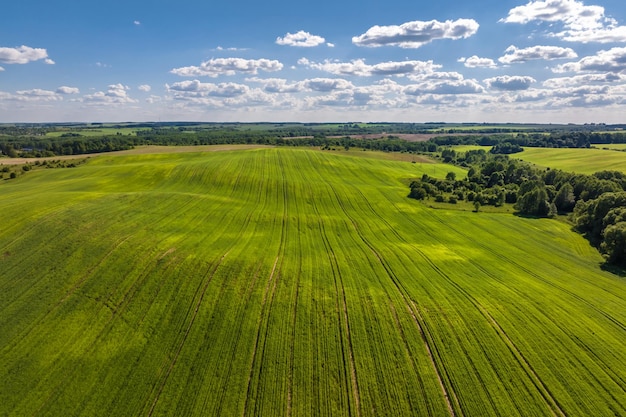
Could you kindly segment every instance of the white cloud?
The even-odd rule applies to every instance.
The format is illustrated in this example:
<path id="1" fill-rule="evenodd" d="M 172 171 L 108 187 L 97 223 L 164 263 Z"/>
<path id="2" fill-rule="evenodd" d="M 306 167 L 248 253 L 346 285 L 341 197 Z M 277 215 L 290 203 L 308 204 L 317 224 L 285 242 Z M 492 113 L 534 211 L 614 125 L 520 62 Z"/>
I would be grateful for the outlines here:
<path id="1" fill-rule="evenodd" d="M 290 83 L 284 79 L 273 78 L 265 79 L 255 78 L 247 78 L 246 81 L 251 82 L 258 83 L 263 85 L 263 90 L 269 93 L 291 93 L 302 92 L 305 88 L 302 82 Z"/>
<path id="2" fill-rule="evenodd" d="M 49 64 L 54 62 L 48 58 L 47 50 L 42 48 L 33 48 L 24 45 L 14 48 L 0 47 L 0 63 L 9 64 L 24 64 L 39 60 L 45 60 L 45 62 Z"/>
<path id="3" fill-rule="evenodd" d="M 167 92 L 171 95 L 170 97 L 186 106 L 198 106 L 219 109 L 232 109 L 261 106 L 280 107 L 281 101 L 259 89 L 254 89 L 244 84 L 234 83 L 203 83 L 198 80 L 177 82 L 171 85 L 166 85 Z M 284 107 L 292 107 L 296 104 L 291 102 Z"/>
<path id="4" fill-rule="evenodd" d="M 617 47 L 609 50 L 601 50 L 596 55 L 584 57 L 578 62 L 564 64 L 557 67 L 552 71 L 559 73 L 568 72 L 582 72 L 580 71 L 601 72 L 626 73 L 626 47 Z"/>
<path id="5" fill-rule="evenodd" d="M 184 81 L 175 83 L 171 85 L 165 85 L 168 92 L 173 93 L 178 97 L 184 96 L 191 97 L 235 97 L 244 94 L 251 89 L 246 85 L 237 83 L 222 83 L 218 84 L 210 83 L 203 83 L 198 80 L 194 80 L 192 81 Z"/>
<path id="6" fill-rule="evenodd" d="M 523 63 L 532 60 L 544 60 L 567 59 L 577 58 L 578 56 L 575 51 L 570 48 L 566 48 L 554 46 L 543 46 L 539 45 L 520 49 L 512 45 L 505 50 L 505 55 L 499 58 L 499 62 L 506 64 L 517 63 Z"/>
<path id="7" fill-rule="evenodd" d="M 283 37 L 277 37 L 276 44 L 280 45 L 300 47 L 313 47 L 318 46 L 324 43 L 325 39 L 321 36 L 313 35 L 308 32 L 301 30 L 294 34 L 288 33 Z"/>
<path id="8" fill-rule="evenodd" d="M 344 90 L 354 88 L 353 84 L 346 80 L 342 79 L 320 78 L 316 78 L 312 79 L 303 81 L 303 85 L 310 90 L 322 92 L 327 92 L 337 90 Z"/>
<path id="9" fill-rule="evenodd" d="M 461 58 L 457 61 L 463 63 L 465 67 L 472 68 L 497 68 L 497 65 L 493 59 L 487 58 L 481 58 L 475 55 L 468 58 Z"/>
<path id="10" fill-rule="evenodd" d="M 529 88 L 532 83 L 537 82 L 534 78 L 527 76 L 510 76 L 506 75 L 485 79 L 484 81 L 489 87 L 494 89 L 510 91 L 525 90 Z"/>
<path id="11" fill-rule="evenodd" d="M 16 91 L 15 99 L 21 101 L 58 101 L 63 99 L 57 92 L 46 90 L 40 89 L 32 89 L 26 90 Z"/>
<path id="12" fill-rule="evenodd" d="M 64 86 L 60 86 L 62 87 L 57 88 L 56 93 L 61 94 L 67 95 L 74 94 L 79 94 L 80 92 L 79 88 Z"/>
<path id="13" fill-rule="evenodd" d="M 432 72 L 428 73 L 413 75 L 409 75 L 408 78 L 413 81 L 420 81 L 420 82 L 432 80 L 445 81 L 460 81 L 464 80 L 464 76 L 460 73 L 456 72 Z"/>
<path id="14" fill-rule="evenodd" d="M 332 48 L 336 47 L 335 46 L 335 44 L 333 43 L 328 42 L 326 43 L 327 47 Z"/>
<path id="15" fill-rule="evenodd" d="M 200 66 L 194 66 L 175 68 L 169 72 L 181 76 L 191 77 L 196 76 L 206 76 L 214 78 L 223 75 L 234 75 L 239 72 L 250 74 L 257 74 L 259 70 L 267 72 L 274 72 L 279 71 L 283 68 L 283 64 L 276 60 L 263 59 L 255 60 L 251 60 L 240 58 L 218 58 L 203 62 Z"/>
<path id="16" fill-rule="evenodd" d="M 602 74 L 587 74 L 569 77 L 562 77 L 545 80 L 542 84 L 544 87 L 552 89 L 557 89 L 574 86 L 586 86 L 592 84 L 607 84 L 626 83 L 626 75 L 613 73 L 606 73 Z"/>
<path id="17" fill-rule="evenodd" d="M 448 20 L 444 22 L 440 22 L 435 20 L 429 21 L 416 21 L 408 22 L 398 26 L 374 26 L 368 29 L 366 33 L 352 38 L 352 42 L 358 46 L 372 47 L 389 46 L 398 46 L 402 48 L 418 48 L 437 39 L 458 39 L 467 38 L 475 34 L 479 28 L 479 24 L 474 19 L 459 19 L 455 21 Z"/>
<path id="18" fill-rule="evenodd" d="M 455 80 L 451 81 L 432 81 L 419 84 L 406 86 L 404 90 L 405 94 L 420 96 L 428 94 L 443 95 L 474 94 L 479 94 L 484 92 L 484 88 L 475 80 Z"/>
<path id="19" fill-rule="evenodd" d="M 535 21 L 554 23 L 561 23 L 564 30 L 552 34 L 556 37 L 571 42 L 592 42 L 605 43 L 626 41 L 626 27 L 618 25 L 616 20 L 606 16 L 604 7 L 596 5 L 584 5 L 581 1 L 570 0 L 531 1 L 525 5 L 516 7 L 510 10 L 507 17 L 499 22 L 524 24 Z"/>
<path id="20" fill-rule="evenodd" d="M 0 72 L 4 71 L 6 70 L 2 67 L 0 67 Z"/>
<path id="21" fill-rule="evenodd" d="M 218 51 L 229 51 L 233 52 L 238 51 L 244 51 L 248 50 L 248 48 L 244 48 L 230 47 L 225 48 L 221 46 L 218 46 L 213 50 Z"/>
<path id="22" fill-rule="evenodd" d="M 407 61 L 387 62 L 371 65 L 366 64 L 363 59 L 359 59 L 348 62 L 339 62 L 326 60 L 320 63 L 312 62 L 305 58 L 298 60 L 298 64 L 306 66 L 310 68 L 319 70 L 337 75 L 360 76 L 380 76 L 401 75 L 431 72 L 442 66 L 434 64 L 433 61 Z"/>
<path id="23" fill-rule="evenodd" d="M 109 85 L 106 92 L 100 91 L 87 95 L 83 96 L 82 101 L 87 103 L 98 104 L 115 104 L 136 103 L 137 101 L 126 94 L 130 88 L 120 83 L 117 84 Z"/>
<path id="24" fill-rule="evenodd" d="M 145 92 L 150 92 L 151 90 L 151 86 L 146 84 L 138 86 L 138 88 L 139 90 Z"/>
<path id="25" fill-rule="evenodd" d="M 141 25 L 141 22 L 137 20 L 136 20 L 132 23 L 135 23 L 133 24 L 137 26 Z"/>

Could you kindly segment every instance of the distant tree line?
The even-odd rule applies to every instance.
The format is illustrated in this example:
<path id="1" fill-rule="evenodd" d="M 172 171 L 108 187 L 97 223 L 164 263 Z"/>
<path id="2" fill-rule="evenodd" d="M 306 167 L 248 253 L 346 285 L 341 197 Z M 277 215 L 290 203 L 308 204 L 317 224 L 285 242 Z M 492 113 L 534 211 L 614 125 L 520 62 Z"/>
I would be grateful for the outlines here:
<path id="1" fill-rule="evenodd" d="M 375 124 L 371 125 L 353 124 L 336 125 L 327 128 L 305 124 L 268 126 L 264 128 L 254 129 L 238 124 L 223 124 L 198 127 L 191 124 L 172 125 L 164 124 L 144 130 L 138 130 L 135 135 L 122 135 L 82 136 L 79 130 L 67 132 L 58 137 L 44 136 L 45 132 L 52 131 L 51 127 L 40 128 L 28 127 L 5 127 L 0 130 L 0 152 L 11 157 L 36 157 L 107 152 L 128 149 L 142 145 L 170 145 L 259 144 L 279 146 L 305 146 L 357 148 L 395 152 L 437 152 L 442 147 L 453 145 L 479 145 L 492 146 L 491 153 L 508 154 L 520 152 L 523 147 L 589 147 L 591 143 L 626 143 L 626 132 L 620 131 L 605 133 L 590 131 L 523 133 L 472 134 L 436 137 L 424 142 L 416 142 L 403 140 L 394 135 L 402 133 L 424 133 L 428 131 L 423 124 Z M 348 135 L 384 132 L 384 139 L 360 139 Z M 345 135 L 338 138 L 337 133 Z"/>
<path id="2" fill-rule="evenodd" d="M 559 170 L 541 170 L 523 161 L 512 159 L 505 155 L 494 155 L 481 150 L 475 150 L 453 155 L 448 152 L 446 156 L 451 162 L 469 168 L 466 178 L 458 180 L 452 172 L 443 179 L 433 178 L 425 174 L 419 179 L 411 182 L 409 197 L 421 200 L 433 198 L 435 201 L 455 204 L 463 200 L 473 202 L 477 210 L 484 205 L 501 206 L 507 203 L 512 204 L 519 214 L 540 217 L 552 217 L 558 214 L 569 214 L 576 230 L 584 235 L 595 245 L 611 264 L 626 266 L 626 174 L 616 171 L 602 171 L 590 175 L 569 173 Z"/>
<path id="3" fill-rule="evenodd" d="M 570 132 L 515 133 L 505 134 L 481 135 L 458 135 L 442 136 L 431 139 L 434 142 L 441 146 L 466 145 L 497 146 L 508 142 L 511 146 L 526 147 L 569 148 L 588 148 L 593 144 L 626 143 L 626 131 L 603 132 L 583 131 L 572 131 Z"/>

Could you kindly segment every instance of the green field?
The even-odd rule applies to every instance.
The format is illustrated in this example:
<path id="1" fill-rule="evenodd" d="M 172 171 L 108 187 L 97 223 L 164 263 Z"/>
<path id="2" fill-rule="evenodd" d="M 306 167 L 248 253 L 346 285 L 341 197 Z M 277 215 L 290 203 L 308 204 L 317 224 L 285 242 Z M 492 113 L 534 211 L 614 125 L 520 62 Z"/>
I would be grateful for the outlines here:
<path id="1" fill-rule="evenodd" d="M 46 133 L 46 137 L 60 137 L 65 134 L 71 133 L 75 133 L 81 135 L 81 136 L 92 137 L 108 135 L 126 135 L 136 136 L 137 131 L 144 130 L 148 130 L 148 128 L 115 128 L 109 127 L 93 128 L 81 128 L 61 130 L 54 131 Z M 72 139 L 72 137 L 68 137 L 68 139 Z"/>
<path id="2" fill-rule="evenodd" d="M 626 150 L 626 143 L 621 143 L 619 144 L 596 144 L 592 145 L 593 148 L 604 149 L 604 150 L 609 149 L 615 150 L 624 151 Z"/>
<path id="3" fill-rule="evenodd" d="M 558 169 L 569 172 L 574 172 L 584 174 L 592 174 L 599 171 L 606 170 L 613 170 L 626 172 L 626 153 L 616 151 L 618 150 L 626 150 L 626 145 L 616 144 L 609 144 L 607 145 L 594 145 L 594 147 L 586 149 L 580 148 L 537 148 L 525 147 L 523 152 L 510 155 L 508 157 L 519 159 L 547 168 Z M 491 146 L 468 145 L 460 145 L 451 147 L 451 148 L 458 152 L 466 152 L 470 150 L 475 150 L 484 149 L 487 153 L 491 148 Z"/>
<path id="4" fill-rule="evenodd" d="M 551 148 L 524 148 L 523 152 L 512 156 L 541 166 L 556 169 L 560 169 L 564 171 L 588 174 L 604 170 L 613 170 L 626 172 L 626 154 L 610 150 L 596 149 L 597 148 L 581 149 Z"/>
<path id="5" fill-rule="evenodd" d="M 212 152 L 94 157 L 78 168 L 35 171 L 0 184 L 0 209 L 4 216 L 0 233 L 0 416 L 41 416 L 344 416 L 626 416 L 626 281 L 600 268 L 602 257 L 563 221 L 522 218 L 507 214 L 435 210 L 407 198 L 407 179 L 459 170 L 453 167 L 358 156 L 358 152 L 335 153 L 301 149 L 268 148 Z"/>

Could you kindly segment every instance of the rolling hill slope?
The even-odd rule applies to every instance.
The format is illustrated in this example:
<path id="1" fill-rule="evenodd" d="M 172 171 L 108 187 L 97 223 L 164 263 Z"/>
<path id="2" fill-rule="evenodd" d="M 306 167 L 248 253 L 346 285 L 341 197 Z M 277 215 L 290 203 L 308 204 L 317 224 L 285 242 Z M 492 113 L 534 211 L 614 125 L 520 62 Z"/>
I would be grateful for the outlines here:
<path id="1" fill-rule="evenodd" d="M 0 343 L 0 415 L 145 415 L 355 415 L 525 416 L 530 415 L 626 415 L 626 281 L 600 269 L 601 257 L 583 238 L 558 221 L 517 218 L 513 215 L 434 210 L 407 198 L 406 179 L 426 173 L 442 177 L 454 167 L 352 157 L 303 149 L 251 149 L 238 151 L 150 155 L 100 156 L 77 168 L 37 171 L 0 185 Z"/>

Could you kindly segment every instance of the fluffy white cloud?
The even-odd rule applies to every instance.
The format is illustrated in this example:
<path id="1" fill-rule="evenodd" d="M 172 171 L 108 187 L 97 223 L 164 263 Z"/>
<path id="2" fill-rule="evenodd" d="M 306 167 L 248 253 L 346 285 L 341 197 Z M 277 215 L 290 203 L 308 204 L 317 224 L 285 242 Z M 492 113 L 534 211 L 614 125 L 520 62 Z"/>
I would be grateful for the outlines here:
<path id="1" fill-rule="evenodd" d="M 371 65 L 366 64 L 363 59 L 359 59 L 348 62 L 326 61 L 320 63 L 312 62 L 305 58 L 301 58 L 298 63 L 313 69 L 319 70 L 337 75 L 356 76 L 379 76 L 402 75 L 420 73 L 429 73 L 442 66 L 433 63 L 433 61 L 407 61 L 387 62 Z"/>
<path id="2" fill-rule="evenodd" d="M 279 71 L 283 68 L 283 64 L 276 60 L 263 59 L 251 60 L 240 58 L 218 58 L 203 62 L 200 66 L 193 66 L 177 68 L 170 71 L 172 73 L 181 76 L 191 77 L 198 76 L 206 76 L 214 78 L 223 75 L 234 75 L 239 72 L 249 74 L 257 74 L 259 70 L 267 72 L 274 72 Z"/>
<path id="3" fill-rule="evenodd" d="M 100 91 L 87 95 L 83 96 L 82 101 L 86 103 L 97 104 L 118 104 L 135 103 L 138 101 L 128 96 L 128 91 L 130 88 L 120 83 L 117 84 L 109 85 L 106 92 Z"/>
<path id="4" fill-rule="evenodd" d="M 314 47 L 324 43 L 325 39 L 321 36 L 313 35 L 308 32 L 301 30 L 294 34 L 288 33 L 283 37 L 277 37 L 276 44 L 280 45 L 300 47 Z"/>
<path id="5" fill-rule="evenodd" d="M 558 73 L 567 72 L 588 72 L 603 72 L 626 73 L 626 47 L 618 47 L 608 50 L 601 50 L 596 55 L 584 57 L 577 62 L 569 63 L 558 66 L 553 71 Z"/>
<path id="6" fill-rule="evenodd" d="M 303 81 L 303 85 L 307 88 L 314 91 L 323 92 L 327 92 L 337 90 L 344 90 L 354 88 L 353 84 L 346 80 L 342 79 L 319 78 L 312 79 Z"/>
<path id="7" fill-rule="evenodd" d="M 587 74 L 569 77 L 562 77 L 545 80 L 542 84 L 544 87 L 552 89 L 558 89 L 575 86 L 586 86 L 592 84 L 622 84 L 626 83 L 626 75 L 617 73 L 605 73 L 601 74 Z"/>
<path id="8" fill-rule="evenodd" d="M 467 38 L 475 34 L 479 28 L 479 24 L 474 19 L 459 19 L 455 21 L 448 20 L 444 22 L 440 22 L 435 20 L 429 21 L 414 21 L 405 23 L 401 25 L 385 26 L 374 26 L 368 29 L 366 33 L 352 38 L 352 41 L 355 45 L 369 47 L 392 46 L 398 46 L 402 48 L 418 48 L 437 39 L 458 39 Z"/>
<path id="9" fill-rule="evenodd" d="M 464 76 L 457 72 L 431 72 L 433 73 L 428 73 L 413 75 L 409 75 L 408 78 L 413 81 L 421 82 L 428 81 L 460 81 L 464 80 Z"/>
<path id="10" fill-rule="evenodd" d="M 171 85 L 166 85 L 166 90 L 170 95 L 167 99 L 173 99 L 186 108 L 189 106 L 198 107 L 203 107 L 219 109 L 233 109 L 262 106 L 268 108 L 278 108 L 282 107 L 293 108 L 296 103 L 280 99 L 275 95 L 269 94 L 257 88 L 250 88 L 248 85 L 236 83 L 203 83 L 198 80 L 177 82 Z"/>
<path id="11" fill-rule="evenodd" d="M 428 94 L 443 95 L 475 94 L 484 93 L 484 88 L 475 80 L 456 80 L 454 81 L 441 81 L 427 82 L 419 84 L 407 86 L 404 90 L 405 94 L 415 96 L 419 96 Z"/>
<path id="12" fill-rule="evenodd" d="M 24 90 L 16 91 L 14 98 L 19 101 L 59 101 L 63 98 L 57 93 L 53 91 L 46 90 L 40 89 L 32 89 L 28 90 Z"/>
<path id="13" fill-rule="evenodd" d="M 42 48 L 32 48 L 24 45 L 16 48 L 0 47 L 0 63 L 9 64 L 24 64 L 39 60 L 45 60 L 46 63 L 50 64 L 54 64 L 54 62 L 48 58 L 47 50 Z"/>
<path id="14" fill-rule="evenodd" d="M 465 67 L 472 68 L 497 68 L 497 65 L 493 59 L 487 58 L 482 58 L 475 55 L 468 58 L 461 58 L 457 61 L 463 63 Z"/>
<path id="15" fill-rule="evenodd" d="M 185 96 L 188 97 L 200 97 L 204 96 L 211 97 L 235 97 L 247 93 L 250 89 L 247 85 L 236 83 L 221 83 L 217 84 L 211 83 L 203 83 L 198 80 L 191 81 L 184 81 L 175 83 L 171 85 L 166 85 L 166 89 L 177 97 Z"/>
<path id="16" fill-rule="evenodd" d="M 505 76 L 507 75 L 485 79 L 484 81 L 489 87 L 494 89 L 511 91 L 524 90 L 528 89 L 532 83 L 537 82 L 534 78 L 527 76 Z"/>
<path id="17" fill-rule="evenodd" d="M 510 10 L 507 17 L 500 20 L 500 22 L 524 24 L 535 21 L 540 21 L 552 23 L 561 23 L 565 29 L 552 35 L 567 41 L 576 42 L 597 42 L 602 43 L 626 41 L 626 27 L 618 25 L 616 20 L 606 16 L 604 7 L 596 5 L 584 5 L 581 1 L 571 0 L 541 0 L 531 1 L 525 5 L 516 7 Z"/>
<path id="18" fill-rule="evenodd" d="M 506 64 L 517 63 L 523 63 L 532 60 L 544 60 L 567 59 L 577 58 L 578 56 L 575 51 L 570 48 L 566 48 L 554 46 L 543 46 L 539 45 L 520 49 L 512 45 L 505 50 L 505 55 L 499 58 L 499 62 Z"/>
<path id="19" fill-rule="evenodd" d="M 151 86 L 146 84 L 138 86 L 138 88 L 140 91 L 147 92 L 151 91 Z"/>
<path id="20" fill-rule="evenodd" d="M 65 86 L 60 86 L 62 87 L 57 88 L 56 92 L 59 94 L 69 95 L 72 94 L 79 94 L 80 92 L 78 88 Z"/>
<path id="21" fill-rule="evenodd" d="M 305 90 L 305 88 L 302 82 L 289 83 L 286 79 L 271 78 L 267 79 L 262 79 L 254 77 L 246 79 L 246 81 L 251 82 L 258 83 L 263 85 L 263 90 L 269 93 L 294 93 L 301 92 Z"/>

